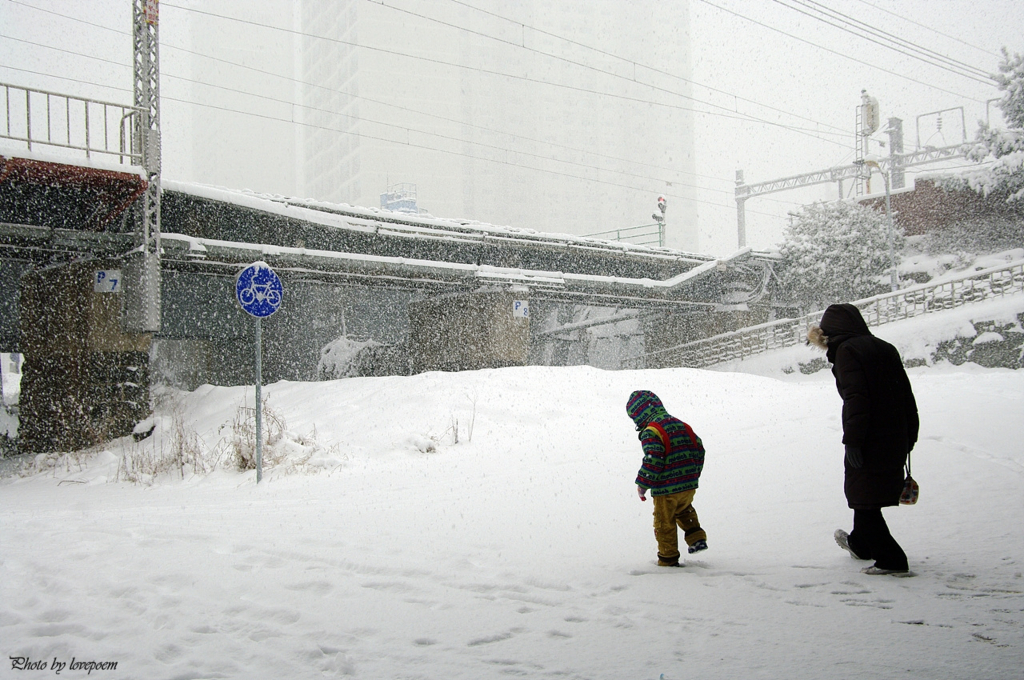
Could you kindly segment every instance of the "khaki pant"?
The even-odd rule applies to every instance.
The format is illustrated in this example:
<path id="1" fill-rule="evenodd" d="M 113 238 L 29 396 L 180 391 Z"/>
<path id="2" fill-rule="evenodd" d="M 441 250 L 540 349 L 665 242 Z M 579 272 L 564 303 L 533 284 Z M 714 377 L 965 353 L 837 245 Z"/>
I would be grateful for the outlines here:
<path id="1" fill-rule="evenodd" d="M 692 504 L 696 489 L 673 494 L 653 496 L 654 531 L 658 546 L 658 557 L 660 562 L 671 564 L 678 562 L 680 555 L 678 544 L 677 526 L 683 530 L 687 545 L 692 545 L 698 541 L 707 539 L 706 533 L 700 526 L 697 514 Z"/>

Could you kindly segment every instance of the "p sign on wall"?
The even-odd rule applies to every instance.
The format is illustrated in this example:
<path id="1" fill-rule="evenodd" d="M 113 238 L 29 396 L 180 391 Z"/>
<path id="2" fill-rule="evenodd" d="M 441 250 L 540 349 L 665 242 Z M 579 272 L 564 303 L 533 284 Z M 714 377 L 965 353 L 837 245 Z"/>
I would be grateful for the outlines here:
<path id="1" fill-rule="evenodd" d="M 515 300 L 512 304 L 512 313 L 514 318 L 523 319 L 529 319 L 529 303 L 525 300 Z"/>
<path id="2" fill-rule="evenodd" d="M 120 270 L 96 270 L 94 273 L 94 293 L 121 293 L 121 274 Z"/>

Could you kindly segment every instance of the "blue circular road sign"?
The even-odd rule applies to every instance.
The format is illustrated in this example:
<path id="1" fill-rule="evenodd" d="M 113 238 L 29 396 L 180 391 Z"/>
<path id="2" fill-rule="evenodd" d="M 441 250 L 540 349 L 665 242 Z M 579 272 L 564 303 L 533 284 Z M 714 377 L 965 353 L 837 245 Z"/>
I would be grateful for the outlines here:
<path id="1" fill-rule="evenodd" d="M 256 262 L 240 272 L 236 279 L 236 297 L 243 310 L 255 317 L 260 318 L 268 317 L 278 310 L 282 301 L 283 287 L 280 279 L 270 266 L 263 262 Z"/>

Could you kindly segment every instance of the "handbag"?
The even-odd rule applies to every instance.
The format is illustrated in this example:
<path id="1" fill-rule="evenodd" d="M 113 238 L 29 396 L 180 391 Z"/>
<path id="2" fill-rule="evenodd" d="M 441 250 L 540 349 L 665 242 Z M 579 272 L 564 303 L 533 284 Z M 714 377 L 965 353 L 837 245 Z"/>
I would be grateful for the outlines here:
<path id="1" fill-rule="evenodd" d="M 899 499 L 899 505 L 915 505 L 919 497 L 919 484 L 915 481 L 911 475 L 910 454 L 908 453 L 907 463 L 905 467 L 906 475 L 904 486 Z"/>

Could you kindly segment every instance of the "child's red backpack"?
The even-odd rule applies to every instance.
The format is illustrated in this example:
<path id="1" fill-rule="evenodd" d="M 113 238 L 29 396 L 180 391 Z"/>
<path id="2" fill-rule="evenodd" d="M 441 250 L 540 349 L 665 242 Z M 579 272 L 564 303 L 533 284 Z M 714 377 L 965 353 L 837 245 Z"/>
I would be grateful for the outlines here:
<path id="1" fill-rule="evenodd" d="M 671 440 L 663 426 L 655 422 L 651 422 L 646 427 L 653 429 L 657 432 L 665 447 L 665 455 L 667 458 L 671 451 Z M 691 427 L 683 421 L 679 421 L 683 425 L 688 436 L 695 446 L 697 445 L 697 438 Z"/>

